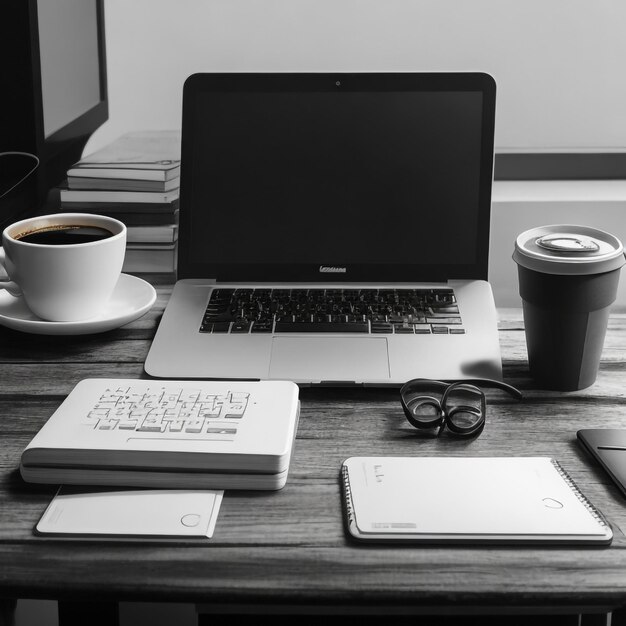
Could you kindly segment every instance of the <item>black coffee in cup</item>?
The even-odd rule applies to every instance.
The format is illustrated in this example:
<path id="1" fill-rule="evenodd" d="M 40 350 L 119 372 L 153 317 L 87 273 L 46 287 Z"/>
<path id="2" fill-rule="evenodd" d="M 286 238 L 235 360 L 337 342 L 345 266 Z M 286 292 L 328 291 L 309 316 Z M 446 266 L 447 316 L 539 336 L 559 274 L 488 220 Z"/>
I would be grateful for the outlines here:
<path id="1" fill-rule="evenodd" d="M 555 390 L 578 390 L 590 386 L 596 379 L 606 331 L 610 306 L 616 298 L 620 269 L 625 263 L 623 246 L 617 238 L 601 230 L 575 225 L 552 225 L 530 229 L 517 237 L 513 258 L 518 265 L 519 291 L 522 301 L 530 374 L 542 387 Z"/>
<path id="2" fill-rule="evenodd" d="M 49 225 L 40 228 L 15 235 L 14 239 L 27 243 L 43 245 L 67 245 L 91 243 L 112 237 L 114 233 L 102 227 L 86 225 Z"/>

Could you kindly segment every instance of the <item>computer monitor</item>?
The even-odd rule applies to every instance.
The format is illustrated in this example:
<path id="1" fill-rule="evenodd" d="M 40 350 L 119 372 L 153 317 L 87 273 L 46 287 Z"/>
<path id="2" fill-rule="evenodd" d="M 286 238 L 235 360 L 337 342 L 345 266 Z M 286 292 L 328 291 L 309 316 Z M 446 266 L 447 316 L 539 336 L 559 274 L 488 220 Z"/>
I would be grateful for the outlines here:
<path id="1" fill-rule="evenodd" d="M 0 158 L 0 226 L 4 226 L 18 218 L 41 209 L 50 190 L 62 181 L 69 167 L 80 158 L 85 145 L 92 133 L 108 119 L 108 107 L 103 0 L 3 0 L 0 12 L 0 61 L 2 65 L 2 97 L 0 101 L 0 153 L 13 153 Z M 7 193 L 6 192 L 35 166 L 35 159 L 14 153 L 34 154 L 40 162 L 34 172 Z"/>

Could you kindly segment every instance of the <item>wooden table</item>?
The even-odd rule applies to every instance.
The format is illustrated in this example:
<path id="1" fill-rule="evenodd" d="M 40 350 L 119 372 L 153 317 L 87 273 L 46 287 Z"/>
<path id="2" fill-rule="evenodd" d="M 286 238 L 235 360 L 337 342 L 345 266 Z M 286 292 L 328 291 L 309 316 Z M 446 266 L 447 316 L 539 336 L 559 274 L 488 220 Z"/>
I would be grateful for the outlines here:
<path id="1" fill-rule="evenodd" d="M 395 389 L 301 389 L 301 418 L 287 486 L 279 492 L 226 492 L 213 539 L 204 545 L 190 544 L 172 545 L 64 541 L 33 536 L 32 529 L 54 493 L 56 487 L 24 484 L 18 472 L 19 457 L 25 446 L 79 380 L 88 377 L 145 378 L 142 365 L 172 286 L 160 285 L 156 305 L 145 317 L 120 329 L 94 336 L 58 337 L 27 335 L 0 327 L 0 416 L 2 431 L 0 451 L 0 598 L 41 598 L 88 602 L 146 601 L 199 603 L 206 611 L 264 611 L 407 614 L 492 612 L 580 612 L 587 618 L 626 605 L 626 501 L 604 472 L 578 446 L 574 433 L 581 427 L 626 427 L 626 315 L 616 314 L 611 317 L 598 381 L 591 388 L 571 394 L 536 390 L 528 374 L 521 310 L 499 310 L 505 380 L 523 389 L 526 398 L 521 404 L 500 392 L 489 392 L 489 415 L 484 433 L 474 441 L 422 438 L 404 419 Z M 347 538 L 343 525 L 338 474 L 341 461 L 353 455 L 536 455 L 556 457 L 613 526 L 615 537 L 609 548 L 417 547 L 377 547 L 356 545 Z"/>

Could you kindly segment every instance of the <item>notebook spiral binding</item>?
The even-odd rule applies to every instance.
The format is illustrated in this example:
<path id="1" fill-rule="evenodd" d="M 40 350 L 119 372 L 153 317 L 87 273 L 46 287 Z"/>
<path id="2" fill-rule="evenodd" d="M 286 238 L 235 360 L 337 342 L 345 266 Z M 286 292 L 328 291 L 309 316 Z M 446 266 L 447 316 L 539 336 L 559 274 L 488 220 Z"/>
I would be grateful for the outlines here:
<path id="1" fill-rule="evenodd" d="M 344 465 L 342 468 L 342 476 L 343 482 L 344 496 L 343 500 L 346 512 L 346 517 L 349 525 L 355 524 L 355 517 L 352 502 L 352 497 L 350 485 L 348 472 L 348 468 Z"/>
<path id="2" fill-rule="evenodd" d="M 577 498 L 587 509 L 599 524 L 610 530 L 610 525 L 604 516 L 587 498 L 581 491 L 569 474 L 560 464 L 556 459 L 551 459 L 551 462 L 557 471 L 568 485 Z"/>

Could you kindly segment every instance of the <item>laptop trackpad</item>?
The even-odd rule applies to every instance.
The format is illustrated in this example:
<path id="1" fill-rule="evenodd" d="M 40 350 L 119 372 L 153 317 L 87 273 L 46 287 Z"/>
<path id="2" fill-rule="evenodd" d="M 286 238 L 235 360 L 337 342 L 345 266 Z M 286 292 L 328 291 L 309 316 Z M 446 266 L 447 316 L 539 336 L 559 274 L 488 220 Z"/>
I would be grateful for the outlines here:
<path id="1" fill-rule="evenodd" d="M 269 377 L 306 382 L 338 381 L 353 382 L 388 380 L 390 375 L 386 338 L 353 337 L 286 337 L 282 336 L 273 338 Z"/>

